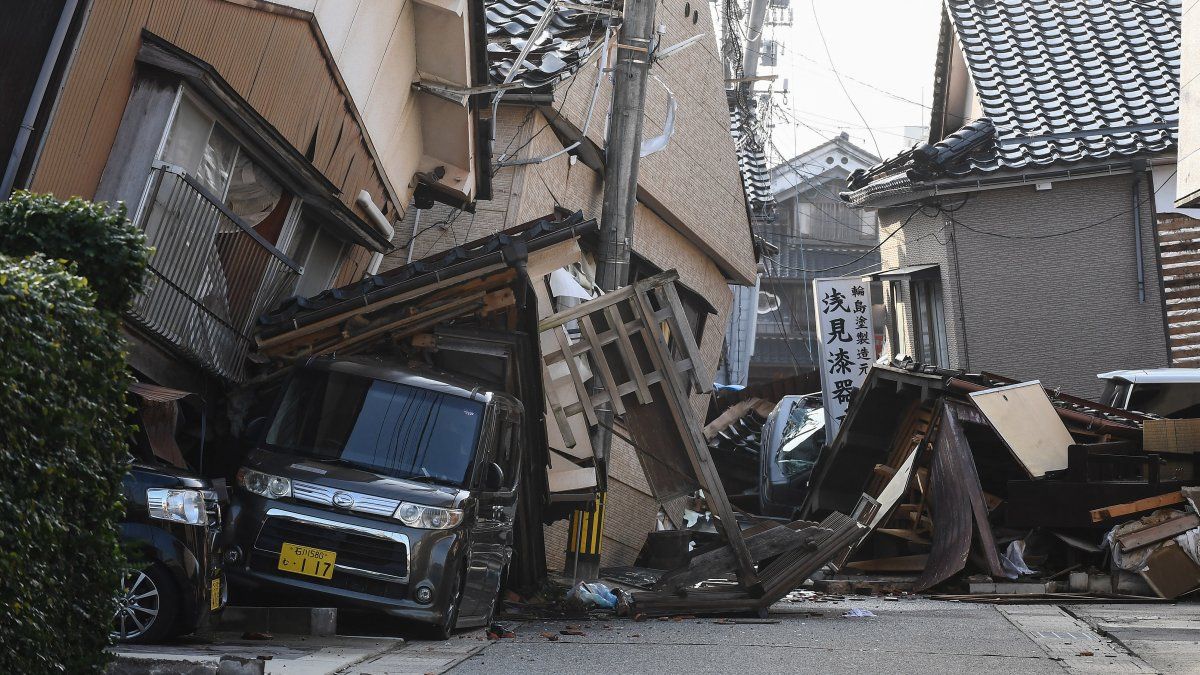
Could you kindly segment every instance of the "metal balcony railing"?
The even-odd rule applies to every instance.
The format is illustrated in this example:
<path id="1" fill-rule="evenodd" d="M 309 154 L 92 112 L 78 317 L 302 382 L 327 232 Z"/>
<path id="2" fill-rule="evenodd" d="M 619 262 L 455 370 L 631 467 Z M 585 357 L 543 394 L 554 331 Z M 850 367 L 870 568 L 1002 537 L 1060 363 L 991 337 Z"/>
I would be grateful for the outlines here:
<path id="1" fill-rule="evenodd" d="M 135 301 L 129 313 L 131 320 L 163 339 L 187 357 L 218 376 L 235 381 L 243 379 L 246 354 L 253 343 L 251 334 L 257 315 L 292 292 L 302 269 L 239 217 L 203 185 L 176 167 L 157 164 L 151 172 L 147 194 L 137 218 L 153 251 L 149 265 L 150 273 L 146 290 Z"/>

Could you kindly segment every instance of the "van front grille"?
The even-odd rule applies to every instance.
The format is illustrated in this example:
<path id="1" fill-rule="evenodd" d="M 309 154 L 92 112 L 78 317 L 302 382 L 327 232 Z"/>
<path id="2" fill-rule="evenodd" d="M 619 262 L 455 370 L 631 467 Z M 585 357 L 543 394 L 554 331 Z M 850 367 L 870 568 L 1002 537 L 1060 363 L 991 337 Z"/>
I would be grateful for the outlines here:
<path id="1" fill-rule="evenodd" d="M 269 517 L 263 526 L 255 544 L 255 549 L 275 554 L 276 562 L 283 543 L 298 544 L 336 552 L 336 565 L 383 574 L 406 580 L 408 573 L 408 549 L 403 542 L 374 537 L 366 534 L 327 528 L 276 517 Z M 339 574 L 335 571 L 335 579 Z"/>

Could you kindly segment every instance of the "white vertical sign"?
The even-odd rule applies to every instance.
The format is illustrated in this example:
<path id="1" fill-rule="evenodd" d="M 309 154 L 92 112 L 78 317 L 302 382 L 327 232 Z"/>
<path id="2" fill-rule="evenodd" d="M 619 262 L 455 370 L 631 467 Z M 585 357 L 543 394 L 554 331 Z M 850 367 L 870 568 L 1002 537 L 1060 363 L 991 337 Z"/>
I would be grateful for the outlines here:
<path id="1" fill-rule="evenodd" d="M 820 344 L 820 368 L 826 423 L 826 438 L 830 443 L 835 438 L 848 409 L 852 390 L 862 384 L 869 369 L 876 359 L 872 318 L 872 306 L 869 282 L 859 277 L 817 279 L 813 281 L 815 302 L 816 322 Z"/>

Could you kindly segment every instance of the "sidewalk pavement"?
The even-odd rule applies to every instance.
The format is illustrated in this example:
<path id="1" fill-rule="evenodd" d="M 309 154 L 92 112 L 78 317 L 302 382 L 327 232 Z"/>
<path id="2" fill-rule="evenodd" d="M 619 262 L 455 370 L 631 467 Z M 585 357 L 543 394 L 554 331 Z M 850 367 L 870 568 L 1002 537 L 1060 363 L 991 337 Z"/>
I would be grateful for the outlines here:
<path id="1" fill-rule="evenodd" d="M 397 675 L 411 673 L 443 672 L 486 647 L 488 643 L 482 631 L 471 631 L 458 634 L 446 641 L 407 640 L 396 637 L 309 637 L 290 635 L 275 635 L 269 640 L 247 640 L 236 634 L 216 633 L 206 642 L 181 642 L 163 645 L 125 645 L 114 649 L 117 661 L 111 671 L 112 675 L 149 675 L 186 673 L 190 675 L 261 672 L 267 675 L 323 675 L 344 674 Z M 221 671 L 221 661 L 231 657 L 240 661 L 225 664 L 226 671 Z"/>
<path id="2" fill-rule="evenodd" d="M 515 628 L 516 637 L 489 642 L 481 631 L 462 632 L 445 642 L 387 637 L 408 632 L 385 622 L 347 621 L 347 630 L 384 634 L 370 637 L 307 637 L 276 635 L 272 640 L 245 640 L 238 634 L 216 634 L 211 642 L 117 648 L 122 673 L 215 673 L 222 656 L 263 657 L 262 672 L 292 675 L 391 675 L 451 672 L 455 675 L 478 673 L 602 673 L 606 675 L 732 673 L 759 675 L 780 672 L 847 673 L 954 673 L 960 675 L 1095 673 L 1200 673 L 1200 604 L 987 605 L 908 597 L 892 600 L 849 596 L 839 602 L 779 602 L 767 620 L 680 617 L 639 622 L 628 620 L 506 622 Z M 872 617 L 845 616 L 853 610 L 866 610 Z"/>

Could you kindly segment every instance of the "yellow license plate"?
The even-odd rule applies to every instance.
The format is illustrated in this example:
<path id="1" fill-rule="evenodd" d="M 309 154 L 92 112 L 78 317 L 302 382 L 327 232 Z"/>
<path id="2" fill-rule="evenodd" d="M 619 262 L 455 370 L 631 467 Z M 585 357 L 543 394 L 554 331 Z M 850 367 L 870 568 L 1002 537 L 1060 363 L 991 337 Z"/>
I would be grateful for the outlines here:
<path id="1" fill-rule="evenodd" d="M 210 609 L 214 611 L 220 609 L 221 597 L 220 589 L 221 585 L 220 578 L 214 578 L 211 582 Z"/>
<path id="2" fill-rule="evenodd" d="M 332 578 L 337 552 L 284 542 L 282 547 L 277 569 L 289 572 L 324 579 Z"/>

